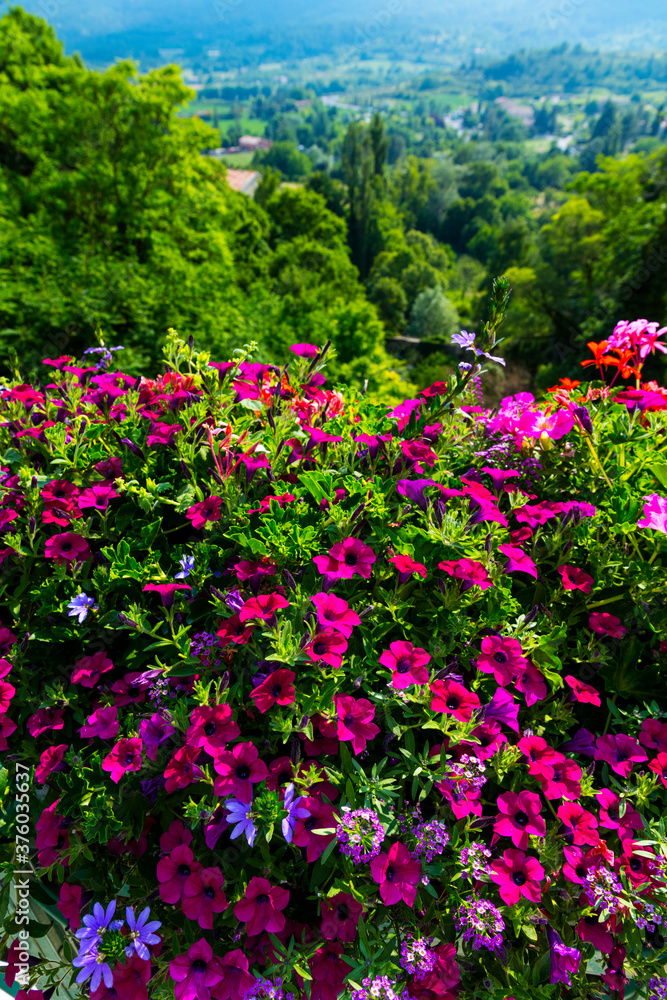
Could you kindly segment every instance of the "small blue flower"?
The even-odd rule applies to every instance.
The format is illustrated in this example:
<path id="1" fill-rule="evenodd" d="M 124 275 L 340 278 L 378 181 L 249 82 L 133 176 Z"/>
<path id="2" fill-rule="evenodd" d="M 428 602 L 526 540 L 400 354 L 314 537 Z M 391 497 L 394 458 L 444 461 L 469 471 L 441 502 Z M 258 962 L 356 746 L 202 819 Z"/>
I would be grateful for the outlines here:
<path id="1" fill-rule="evenodd" d="M 85 620 L 90 609 L 97 610 L 99 606 L 95 602 L 94 598 L 87 595 L 82 591 L 78 596 L 72 599 L 67 606 L 70 610 L 68 612 L 68 617 L 77 617 L 80 625 Z"/>
<path id="2" fill-rule="evenodd" d="M 105 931 L 121 929 L 123 921 L 112 921 L 116 906 L 116 900 L 111 900 L 106 909 L 98 902 L 94 903 L 93 913 L 83 917 L 83 927 L 76 931 L 76 936 L 82 943 L 83 952 L 96 951 Z"/>
<path id="3" fill-rule="evenodd" d="M 462 329 L 461 332 L 456 334 L 452 335 L 451 342 L 463 348 L 467 349 L 471 348 L 474 343 L 476 335 L 475 333 L 470 333 Z"/>
<path id="4" fill-rule="evenodd" d="M 287 843 L 291 843 L 295 827 L 298 819 L 306 819 L 310 814 L 306 808 L 300 807 L 300 803 L 304 800 L 302 795 L 294 799 L 295 789 L 294 783 L 291 783 L 286 786 L 283 805 L 288 814 L 282 821 L 282 833 Z"/>
<path id="5" fill-rule="evenodd" d="M 195 565 L 195 560 L 194 556 L 189 556 L 185 555 L 180 559 L 181 570 L 175 574 L 175 579 L 185 579 L 194 571 Z"/>
<path id="6" fill-rule="evenodd" d="M 113 985 L 113 974 L 111 969 L 104 957 L 95 950 L 82 953 L 71 961 L 73 966 L 81 969 L 76 979 L 76 983 L 82 983 L 92 976 L 90 987 L 91 994 L 96 992 L 103 978 L 106 989 L 111 989 Z"/>
<path id="7" fill-rule="evenodd" d="M 228 814 L 228 820 L 230 824 L 236 824 L 233 831 L 230 836 L 230 839 L 236 839 L 244 832 L 249 846 L 253 846 L 256 837 L 257 829 L 253 821 L 251 804 L 242 803 L 234 798 L 229 798 L 225 804 L 225 808 Z"/>
<path id="8" fill-rule="evenodd" d="M 124 950 L 129 958 L 135 950 L 139 958 L 145 961 L 150 957 L 147 946 L 159 943 L 160 937 L 153 933 L 161 926 L 161 921 L 146 922 L 150 914 L 150 907 L 146 907 L 136 918 L 133 907 L 126 907 L 126 918 L 130 931 L 129 937 L 132 943 Z"/>

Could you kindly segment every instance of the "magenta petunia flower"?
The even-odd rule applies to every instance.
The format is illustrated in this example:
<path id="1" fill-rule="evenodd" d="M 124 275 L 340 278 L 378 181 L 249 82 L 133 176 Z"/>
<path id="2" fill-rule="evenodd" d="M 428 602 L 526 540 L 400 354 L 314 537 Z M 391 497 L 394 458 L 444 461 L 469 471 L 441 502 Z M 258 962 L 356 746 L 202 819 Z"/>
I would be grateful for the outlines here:
<path id="1" fill-rule="evenodd" d="M 438 562 L 438 568 L 446 572 L 449 576 L 462 581 L 462 592 L 469 590 L 474 586 L 478 586 L 483 591 L 494 586 L 483 563 L 474 560 L 462 558 L 458 560 L 449 560 Z"/>
<path id="2" fill-rule="evenodd" d="M 580 590 L 586 594 L 590 594 L 592 586 L 594 582 L 594 578 L 582 570 L 566 563 L 556 568 L 561 577 L 562 585 L 565 590 Z"/>
<path id="3" fill-rule="evenodd" d="M 415 504 L 425 513 L 428 509 L 428 500 L 425 494 L 425 490 L 429 487 L 438 485 L 434 480 L 426 478 L 427 479 L 411 479 L 399 480 L 396 487 L 398 495 L 405 497 L 409 502 Z"/>
<path id="4" fill-rule="evenodd" d="M 336 668 L 341 667 L 343 655 L 348 647 L 348 643 L 342 634 L 329 627 L 318 630 L 309 643 L 303 647 L 303 652 L 316 662 L 321 660 Z"/>
<path id="5" fill-rule="evenodd" d="M 504 851 L 502 858 L 491 863 L 491 878 L 499 887 L 500 896 L 507 905 L 515 905 L 522 896 L 534 903 L 540 902 L 542 892 L 540 884 L 546 875 L 544 869 L 535 858 L 527 857 L 522 850 L 512 848 Z"/>
<path id="6" fill-rule="evenodd" d="M 215 495 L 213 495 L 207 499 L 190 507 L 186 512 L 186 516 L 191 522 L 194 528 L 200 529 L 204 527 L 207 523 L 219 521 L 222 515 L 222 499 Z"/>
<path id="7" fill-rule="evenodd" d="M 376 556 L 371 547 L 366 545 L 359 539 L 352 537 L 348 537 L 341 542 L 334 544 L 329 551 L 328 556 L 338 564 L 334 574 L 339 578 L 348 579 L 355 575 L 359 575 L 366 580 L 370 578 L 373 564 L 376 560 Z M 327 559 L 325 557 L 313 557 L 321 572 L 323 572 L 317 560 Z M 327 576 L 332 576 L 331 572 L 327 570 Z"/>
<path id="8" fill-rule="evenodd" d="M 492 673 L 497 683 L 504 687 L 525 671 L 528 665 L 528 661 L 524 656 L 521 644 L 515 639 L 492 636 L 482 639 L 481 646 L 482 651 L 477 660 L 477 669 L 485 673 Z"/>
<path id="9" fill-rule="evenodd" d="M 336 821 L 334 807 L 328 804 L 321 802 L 319 798 L 312 796 L 302 796 L 298 801 L 300 816 L 297 816 L 292 835 L 292 843 L 297 846 L 307 848 L 307 860 L 310 864 L 316 861 L 335 837 L 335 833 L 323 834 L 319 831 L 336 828 Z"/>
<path id="10" fill-rule="evenodd" d="M 165 783 L 165 789 L 168 794 L 203 779 L 205 775 L 196 764 L 201 751 L 196 747 L 186 745 L 178 749 L 171 758 L 164 771 Z"/>
<path id="11" fill-rule="evenodd" d="M 157 865 L 157 876 L 159 884 L 159 892 L 161 900 L 166 903 L 175 904 L 181 900 L 185 884 L 191 875 L 202 871 L 202 864 L 195 861 L 191 848 L 186 845 L 177 845 L 168 856 L 160 859 Z"/>
<path id="12" fill-rule="evenodd" d="M 635 763 L 645 762 L 648 758 L 645 751 L 635 739 L 625 734 L 599 736 L 597 737 L 595 759 L 607 762 L 615 773 L 627 778 L 633 770 Z"/>
<path id="13" fill-rule="evenodd" d="M 420 648 L 405 640 L 398 640 L 390 644 L 390 648 L 379 656 L 379 662 L 393 672 L 391 682 L 393 689 L 404 689 L 413 684 L 422 685 L 428 682 L 430 674 L 427 665 L 432 659 L 425 649 Z"/>
<path id="14" fill-rule="evenodd" d="M 339 632 L 348 639 L 351 637 L 354 627 L 360 624 L 361 620 L 358 614 L 350 608 L 348 602 L 331 593 L 319 592 L 310 598 L 316 608 L 318 621 L 321 626 L 331 628 Z"/>
<path id="15" fill-rule="evenodd" d="M 192 586 L 182 583 L 167 583 L 163 584 L 147 584 L 141 589 L 145 592 L 156 592 L 160 597 L 163 605 L 168 611 L 172 608 L 176 592 L 183 589 L 191 590 Z"/>
<path id="16" fill-rule="evenodd" d="M 497 800 L 499 813 L 494 826 L 494 832 L 499 835 L 511 837 L 514 846 L 523 850 L 528 848 L 530 835 L 541 837 L 546 834 L 546 824 L 541 814 L 541 804 L 538 794 L 524 790 L 518 793 L 510 792 L 502 793 Z"/>
<path id="17" fill-rule="evenodd" d="M 651 749 L 655 749 L 663 752 L 667 752 L 667 723 L 664 723 L 657 719 L 645 719 L 642 723 L 641 729 L 638 735 L 639 742 L 644 746 Z"/>
<path id="18" fill-rule="evenodd" d="M 577 802 L 565 802 L 557 809 L 557 816 L 563 825 L 564 831 L 563 835 L 568 846 L 579 846 L 584 845 L 595 846 L 599 841 L 599 835 L 597 829 L 597 821 L 594 815 L 586 810 Z"/>
<path id="19" fill-rule="evenodd" d="M 355 756 L 365 749 L 366 743 L 379 734 L 380 730 L 372 721 L 375 715 L 375 707 L 366 699 L 356 699 L 349 695 L 337 695 L 335 699 L 337 718 L 337 738 L 342 741 L 352 741 Z"/>
<path id="20" fill-rule="evenodd" d="M 77 498 L 77 503 L 80 509 L 87 509 L 91 508 L 101 511 L 107 511 L 110 500 L 118 496 L 116 491 L 111 485 L 103 484 L 101 485 L 94 485 L 82 491 Z"/>
<path id="21" fill-rule="evenodd" d="M 645 502 L 643 510 L 644 517 L 637 522 L 638 528 L 650 528 L 663 533 L 667 533 L 667 497 L 661 497 L 657 494 L 651 494 L 644 497 Z"/>
<path id="22" fill-rule="evenodd" d="M 61 533 L 48 539 L 45 545 L 45 557 L 54 560 L 57 565 L 63 565 L 76 562 L 84 562 L 91 557 L 91 551 L 85 538 L 78 534 L 71 532 Z"/>
<path id="23" fill-rule="evenodd" d="M 322 754 L 330 755 L 338 753 L 337 722 L 333 719 L 328 719 L 319 714 L 314 714 L 310 720 L 314 739 L 309 740 L 305 733 L 298 734 L 304 741 L 304 746 L 307 756 L 318 756 Z"/>
<path id="24" fill-rule="evenodd" d="M 470 721 L 473 712 L 480 708 L 480 699 L 475 693 L 471 692 L 458 682 L 448 678 L 431 681 L 430 689 L 434 696 L 431 703 L 431 711 L 451 714 L 458 720 L 464 722 Z"/>
<path id="25" fill-rule="evenodd" d="M 271 623 L 275 616 L 277 610 L 290 606 L 290 602 L 285 599 L 281 594 L 274 592 L 270 594 L 260 595 L 258 597 L 250 598 L 239 612 L 239 618 L 241 623 L 256 620 L 263 620 Z"/>
<path id="26" fill-rule="evenodd" d="M 89 688 L 94 688 L 103 674 L 113 669 L 113 663 L 102 650 L 90 656 L 86 656 L 76 661 L 74 667 L 71 677 L 71 684 L 80 684 L 84 687 Z"/>
<path id="27" fill-rule="evenodd" d="M 572 690 L 572 697 L 574 701 L 581 703 L 587 703 L 599 707 L 601 704 L 600 693 L 593 687 L 583 682 L 571 675 L 566 675 L 564 680 Z"/>
<path id="28" fill-rule="evenodd" d="M 528 661 L 528 665 L 525 671 L 516 679 L 515 684 L 516 689 L 523 694 L 528 707 L 540 700 L 544 700 L 547 696 L 547 686 L 544 676 L 537 668 L 532 661 Z"/>
<path id="29" fill-rule="evenodd" d="M 519 704 L 508 691 L 499 686 L 494 693 L 491 702 L 484 706 L 482 712 L 482 717 L 484 721 L 496 721 L 505 725 L 516 732 L 519 732 L 518 718 Z"/>
<path id="30" fill-rule="evenodd" d="M 246 622 L 242 622 L 239 615 L 233 615 L 225 620 L 222 626 L 218 629 L 216 633 L 219 639 L 219 645 L 223 648 L 231 643 L 238 644 L 246 644 L 250 640 L 254 626 Z"/>
<path id="31" fill-rule="evenodd" d="M 520 547 L 505 544 L 498 546 L 498 550 L 507 557 L 507 561 L 504 567 L 504 572 L 508 573 L 517 572 L 523 572 L 537 579 L 537 568 L 532 558 L 525 554 Z"/>
<path id="32" fill-rule="evenodd" d="M 215 1000 L 242 1000 L 257 982 L 256 978 L 248 971 L 249 967 L 248 959 L 242 950 L 238 949 L 226 953 L 220 960 L 223 973 L 223 981 L 215 987 L 214 994 Z"/>
<path id="33" fill-rule="evenodd" d="M 117 784 L 126 772 L 140 771 L 142 764 L 142 748 L 143 744 L 140 738 L 120 739 L 111 751 L 104 759 L 102 763 L 102 769 L 109 772 L 113 781 Z"/>
<path id="34" fill-rule="evenodd" d="M 78 885 L 71 885 L 65 882 L 61 886 L 59 899 L 57 907 L 68 922 L 70 931 L 75 932 L 81 925 L 81 920 L 80 913 L 82 906 L 82 888 Z"/>
<path id="35" fill-rule="evenodd" d="M 320 929 L 323 937 L 328 940 L 338 939 L 344 943 L 351 943 L 357 937 L 357 927 L 363 912 L 363 904 L 355 899 L 350 893 L 340 892 L 335 895 L 321 902 L 322 919 Z"/>
<path id="36" fill-rule="evenodd" d="M 629 802 L 625 801 L 625 810 L 622 817 L 620 813 L 621 800 L 618 794 L 606 788 L 595 794 L 600 807 L 599 816 L 599 825 L 604 828 L 617 830 L 619 838 L 622 842 L 633 837 L 633 831 L 643 829 L 643 822 L 640 815 Z"/>
<path id="37" fill-rule="evenodd" d="M 114 706 L 103 708 L 98 708 L 89 716 L 85 725 L 79 729 L 79 735 L 84 738 L 91 738 L 98 737 L 105 740 L 114 738 L 118 733 L 119 729 L 119 725 L 117 717 L 118 713 L 118 709 Z"/>
<path id="38" fill-rule="evenodd" d="M 420 576 L 425 579 L 427 575 L 427 570 L 425 566 L 406 555 L 396 555 L 387 560 L 397 569 L 399 576 L 398 582 L 400 586 L 404 585 L 413 574 Z"/>
<path id="39" fill-rule="evenodd" d="M 183 845 L 188 846 L 192 843 L 193 836 L 190 830 L 186 829 L 181 820 L 173 820 L 166 831 L 161 834 L 159 842 L 160 850 L 163 854 L 170 854 L 175 847 Z"/>
<path id="40" fill-rule="evenodd" d="M 246 934 L 251 935 L 259 934 L 265 931 L 276 934 L 283 930 L 286 918 L 282 912 L 288 904 L 290 896 L 289 890 L 276 886 L 272 886 L 268 880 L 255 876 L 249 882 L 243 898 L 234 906 L 234 914 L 238 920 L 246 924 Z"/>
<path id="41" fill-rule="evenodd" d="M 64 708 L 41 708 L 27 719 L 26 727 L 31 736 L 35 738 L 45 732 L 59 730 L 64 728 Z"/>
<path id="42" fill-rule="evenodd" d="M 210 867 L 194 873 L 189 876 L 184 883 L 181 900 L 184 914 L 191 920 L 196 920 L 201 928 L 211 930 L 213 926 L 213 914 L 223 912 L 229 904 L 223 891 L 225 881 L 222 871 L 217 867 Z"/>
<path id="43" fill-rule="evenodd" d="M 418 886 L 422 876 L 421 862 L 412 858 L 407 848 L 402 843 L 398 842 L 392 845 L 387 853 L 381 853 L 371 860 L 370 866 L 372 879 L 380 885 L 380 894 L 385 905 L 392 905 L 402 900 L 410 907 L 414 906 Z"/>
<path id="44" fill-rule="evenodd" d="M 214 760 L 214 768 L 219 777 L 215 778 L 214 787 L 215 795 L 231 795 L 238 801 L 242 803 L 251 803 L 253 795 L 252 784 L 265 780 L 268 775 L 268 771 L 265 764 L 259 757 L 258 751 L 251 742 L 238 744 L 230 751 L 221 751 Z"/>
<path id="45" fill-rule="evenodd" d="M 553 757 L 548 757 L 548 762 L 543 762 L 539 771 L 535 775 L 542 786 L 542 792 L 548 800 L 565 798 L 577 801 L 581 794 L 581 768 L 576 762 L 568 758 L 564 754 L 554 752 Z"/>
<path id="46" fill-rule="evenodd" d="M 512 469 L 504 470 L 497 468 L 484 466 L 481 471 L 489 475 L 492 480 L 492 488 L 495 493 L 499 494 L 504 490 L 511 492 L 517 488 L 512 484 L 507 488 L 507 481 L 514 478 L 520 477 L 521 473 L 517 470 Z"/>
<path id="47" fill-rule="evenodd" d="M 41 754 L 39 763 L 35 769 L 35 780 L 41 784 L 45 783 L 48 777 L 52 772 L 64 770 L 66 766 L 63 762 L 63 757 L 68 748 L 68 744 L 53 746 L 49 747 Z"/>
<path id="48" fill-rule="evenodd" d="M 175 728 L 167 718 L 158 712 L 153 714 L 150 719 L 142 719 L 140 723 L 140 735 L 143 741 L 147 758 L 153 761 L 157 760 L 159 745 L 167 740 L 176 732 Z"/>
<path id="49" fill-rule="evenodd" d="M 251 697 L 259 711 L 264 715 L 275 703 L 282 706 L 293 704 L 295 700 L 294 680 L 296 675 L 293 671 L 281 668 L 273 672 L 258 686 L 251 692 Z"/>
<path id="50" fill-rule="evenodd" d="M 319 354 L 320 349 L 318 346 L 308 343 L 295 343 L 288 348 L 296 355 L 300 357 L 313 358 Z"/>
<path id="51" fill-rule="evenodd" d="M 215 956 L 209 943 L 202 938 L 189 947 L 187 954 L 171 959 L 169 966 L 169 973 L 174 983 L 175 996 L 176 1000 L 211 1000 L 211 989 L 221 983 L 225 974 L 219 958 Z"/>
<path id="52" fill-rule="evenodd" d="M 578 949 L 565 946 L 562 940 L 549 924 L 547 924 L 546 931 L 549 948 L 551 968 L 550 977 L 550 983 L 555 984 L 561 982 L 565 983 L 567 987 L 571 986 L 570 976 L 578 972 L 582 953 Z"/>
<path id="53" fill-rule="evenodd" d="M 606 612 L 591 614 L 589 618 L 589 626 L 595 633 L 608 636 L 619 639 L 628 632 L 628 629 L 622 625 L 619 618 Z"/>
<path id="54" fill-rule="evenodd" d="M 190 716 L 190 723 L 186 735 L 187 743 L 193 746 L 205 749 L 211 756 L 215 756 L 228 742 L 240 735 L 240 729 L 237 723 L 233 720 L 231 705 L 225 704 L 199 706 L 194 709 Z"/>

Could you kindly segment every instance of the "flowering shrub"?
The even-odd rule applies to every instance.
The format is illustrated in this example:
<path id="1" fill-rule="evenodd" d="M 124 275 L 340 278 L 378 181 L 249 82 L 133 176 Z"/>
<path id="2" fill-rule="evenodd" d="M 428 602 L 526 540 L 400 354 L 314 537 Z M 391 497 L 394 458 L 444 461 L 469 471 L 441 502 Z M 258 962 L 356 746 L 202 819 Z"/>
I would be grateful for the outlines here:
<path id="1" fill-rule="evenodd" d="M 619 332 L 634 338 L 629 366 L 633 387 L 562 380 L 541 403 L 521 392 L 490 413 L 480 404 L 478 362 L 389 411 L 346 390 L 325 388 L 326 351 L 297 344 L 289 370 L 253 363 L 245 350 L 233 361 L 216 363 L 171 335 L 163 375 L 139 380 L 58 357 L 45 385 L 6 384 L 2 392 L 2 588 L 0 691 L 4 846 L 13 837 L 14 763 L 31 768 L 29 855 L 39 876 L 31 885 L 32 900 L 65 929 L 61 960 L 30 960 L 28 998 L 39 1000 L 61 982 L 93 1000 L 295 998 L 376 1000 L 618 994 L 627 988 L 662 998 L 667 989 L 663 926 L 667 920 L 667 687 L 667 463 L 664 458 L 667 390 L 641 383 L 641 366 L 663 332 L 645 323 L 650 351 L 643 352 L 641 322 Z M 13 847 L 3 846 L 3 938 L 8 951 L 7 984 L 22 974 L 16 913 L 8 906 Z M 505 291 L 501 282 L 484 336 L 460 336 L 459 346 L 491 359 Z"/>

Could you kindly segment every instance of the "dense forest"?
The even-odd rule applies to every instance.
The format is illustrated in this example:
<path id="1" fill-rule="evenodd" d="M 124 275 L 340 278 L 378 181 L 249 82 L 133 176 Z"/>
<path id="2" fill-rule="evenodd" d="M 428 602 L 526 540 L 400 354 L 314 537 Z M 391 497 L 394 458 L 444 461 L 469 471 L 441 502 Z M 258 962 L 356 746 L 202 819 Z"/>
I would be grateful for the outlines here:
<path id="1" fill-rule="evenodd" d="M 438 125 L 428 92 L 407 118 L 387 112 L 343 117 L 308 89 L 300 96 L 260 92 L 246 95 L 250 111 L 274 143 L 252 163 L 264 175 L 254 200 L 228 189 L 224 162 L 202 154 L 221 143 L 221 125 L 182 115 L 193 96 L 174 65 L 141 75 L 134 64 L 122 61 L 103 72 L 89 71 L 79 57 L 68 57 L 47 23 L 16 8 L 0 19 L 0 352 L 6 373 L 19 367 L 24 378 L 38 370 L 43 356 L 77 355 L 99 341 L 123 348 L 124 371 L 154 365 L 169 327 L 181 330 L 220 355 L 254 339 L 259 345 L 258 360 L 285 356 L 291 342 L 333 343 L 332 379 L 365 383 L 378 401 L 393 401 L 440 378 L 461 359 L 450 345 L 451 333 L 481 324 L 491 279 L 505 273 L 514 289 L 502 348 L 515 365 L 513 379 L 498 389 L 545 388 L 559 375 L 576 373 L 583 344 L 610 332 L 617 320 L 639 316 L 662 321 L 666 310 L 667 147 L 663 144 L 662 110 L 638 95 L 631 102 L 600 101 L 587 106 L 585 129 L 573 152 L 550 142 L 540 151 L 528 142 L 531 132 L 488 93 L 462 115 L 468 136 Z M 492 81 L 535 70 L 527 53 L 473 70 Z M 556 109 L 543 100 L 536 110 L 533 133 L 556 131 Z"/>

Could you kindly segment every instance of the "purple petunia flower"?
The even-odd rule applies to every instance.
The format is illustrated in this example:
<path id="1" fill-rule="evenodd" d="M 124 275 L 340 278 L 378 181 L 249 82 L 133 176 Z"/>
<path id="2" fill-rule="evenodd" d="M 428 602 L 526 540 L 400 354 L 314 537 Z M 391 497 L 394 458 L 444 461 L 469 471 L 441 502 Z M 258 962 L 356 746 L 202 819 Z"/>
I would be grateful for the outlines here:
<path id="1" fill-rule="evenodd" d="M 578 972 L 581 956 L 580 949 L 566 947 L 558 934 L 547 923 L 546 932 L 550 952 L 551 966 L 550 984 L 564 982 L 569 988 L 571 984 L 569 976 Z"/>
<path id="2" fill-rule="evenodd" d="M 234 829 L 230 836 L 231 839 L 235 839 L 244 833 L 249 846 L 253 846 L 257 831 L 256 827 L 253 820 L 251 803 L 241 803 L 236 798 L 231 798 L 226 801 L 225 805 L 228 815 L 228 821 L 230 825 L 234 825 Z"/>
<path id="3" fill-rule="evenodd" d="M 68 603 L 68 616 L 78 618 L 78 623 L 81 625 L 86 618 L 89 610 L 97 610 L 99 606 L 95 603 L 95 599 L 85 594 L 85 592 L 80 593 Z"/>
<path id="4" fill-rule="evenodd" d="M 310 814 L 307 808 L 300 807 L 300 803 L 305 799 L 302 795 L 294 799 L 295 785 L 291 783 L 286 786 L 283 805 L 288 814 L 282 821 L 282 833 L 287 843 L 291 843 L 293 834 L 296 824 L 299 819 L 307 819 Z"/>
<path id="5" fill-rule="evenodd" d="M 139 958 L 145 961 L 150 958 L 147 946 L 159 943 L 161 939 L 154 933 L 161 925 L 160 921 L 147 922 L 150 915 L 150 907 L 146 907 L 137 918 L 133 907 L 126 907 L 126 918 L 130 931 L 129 936 L 131 943 L 124 951 L 129 958 L 135 950 Z"/>

